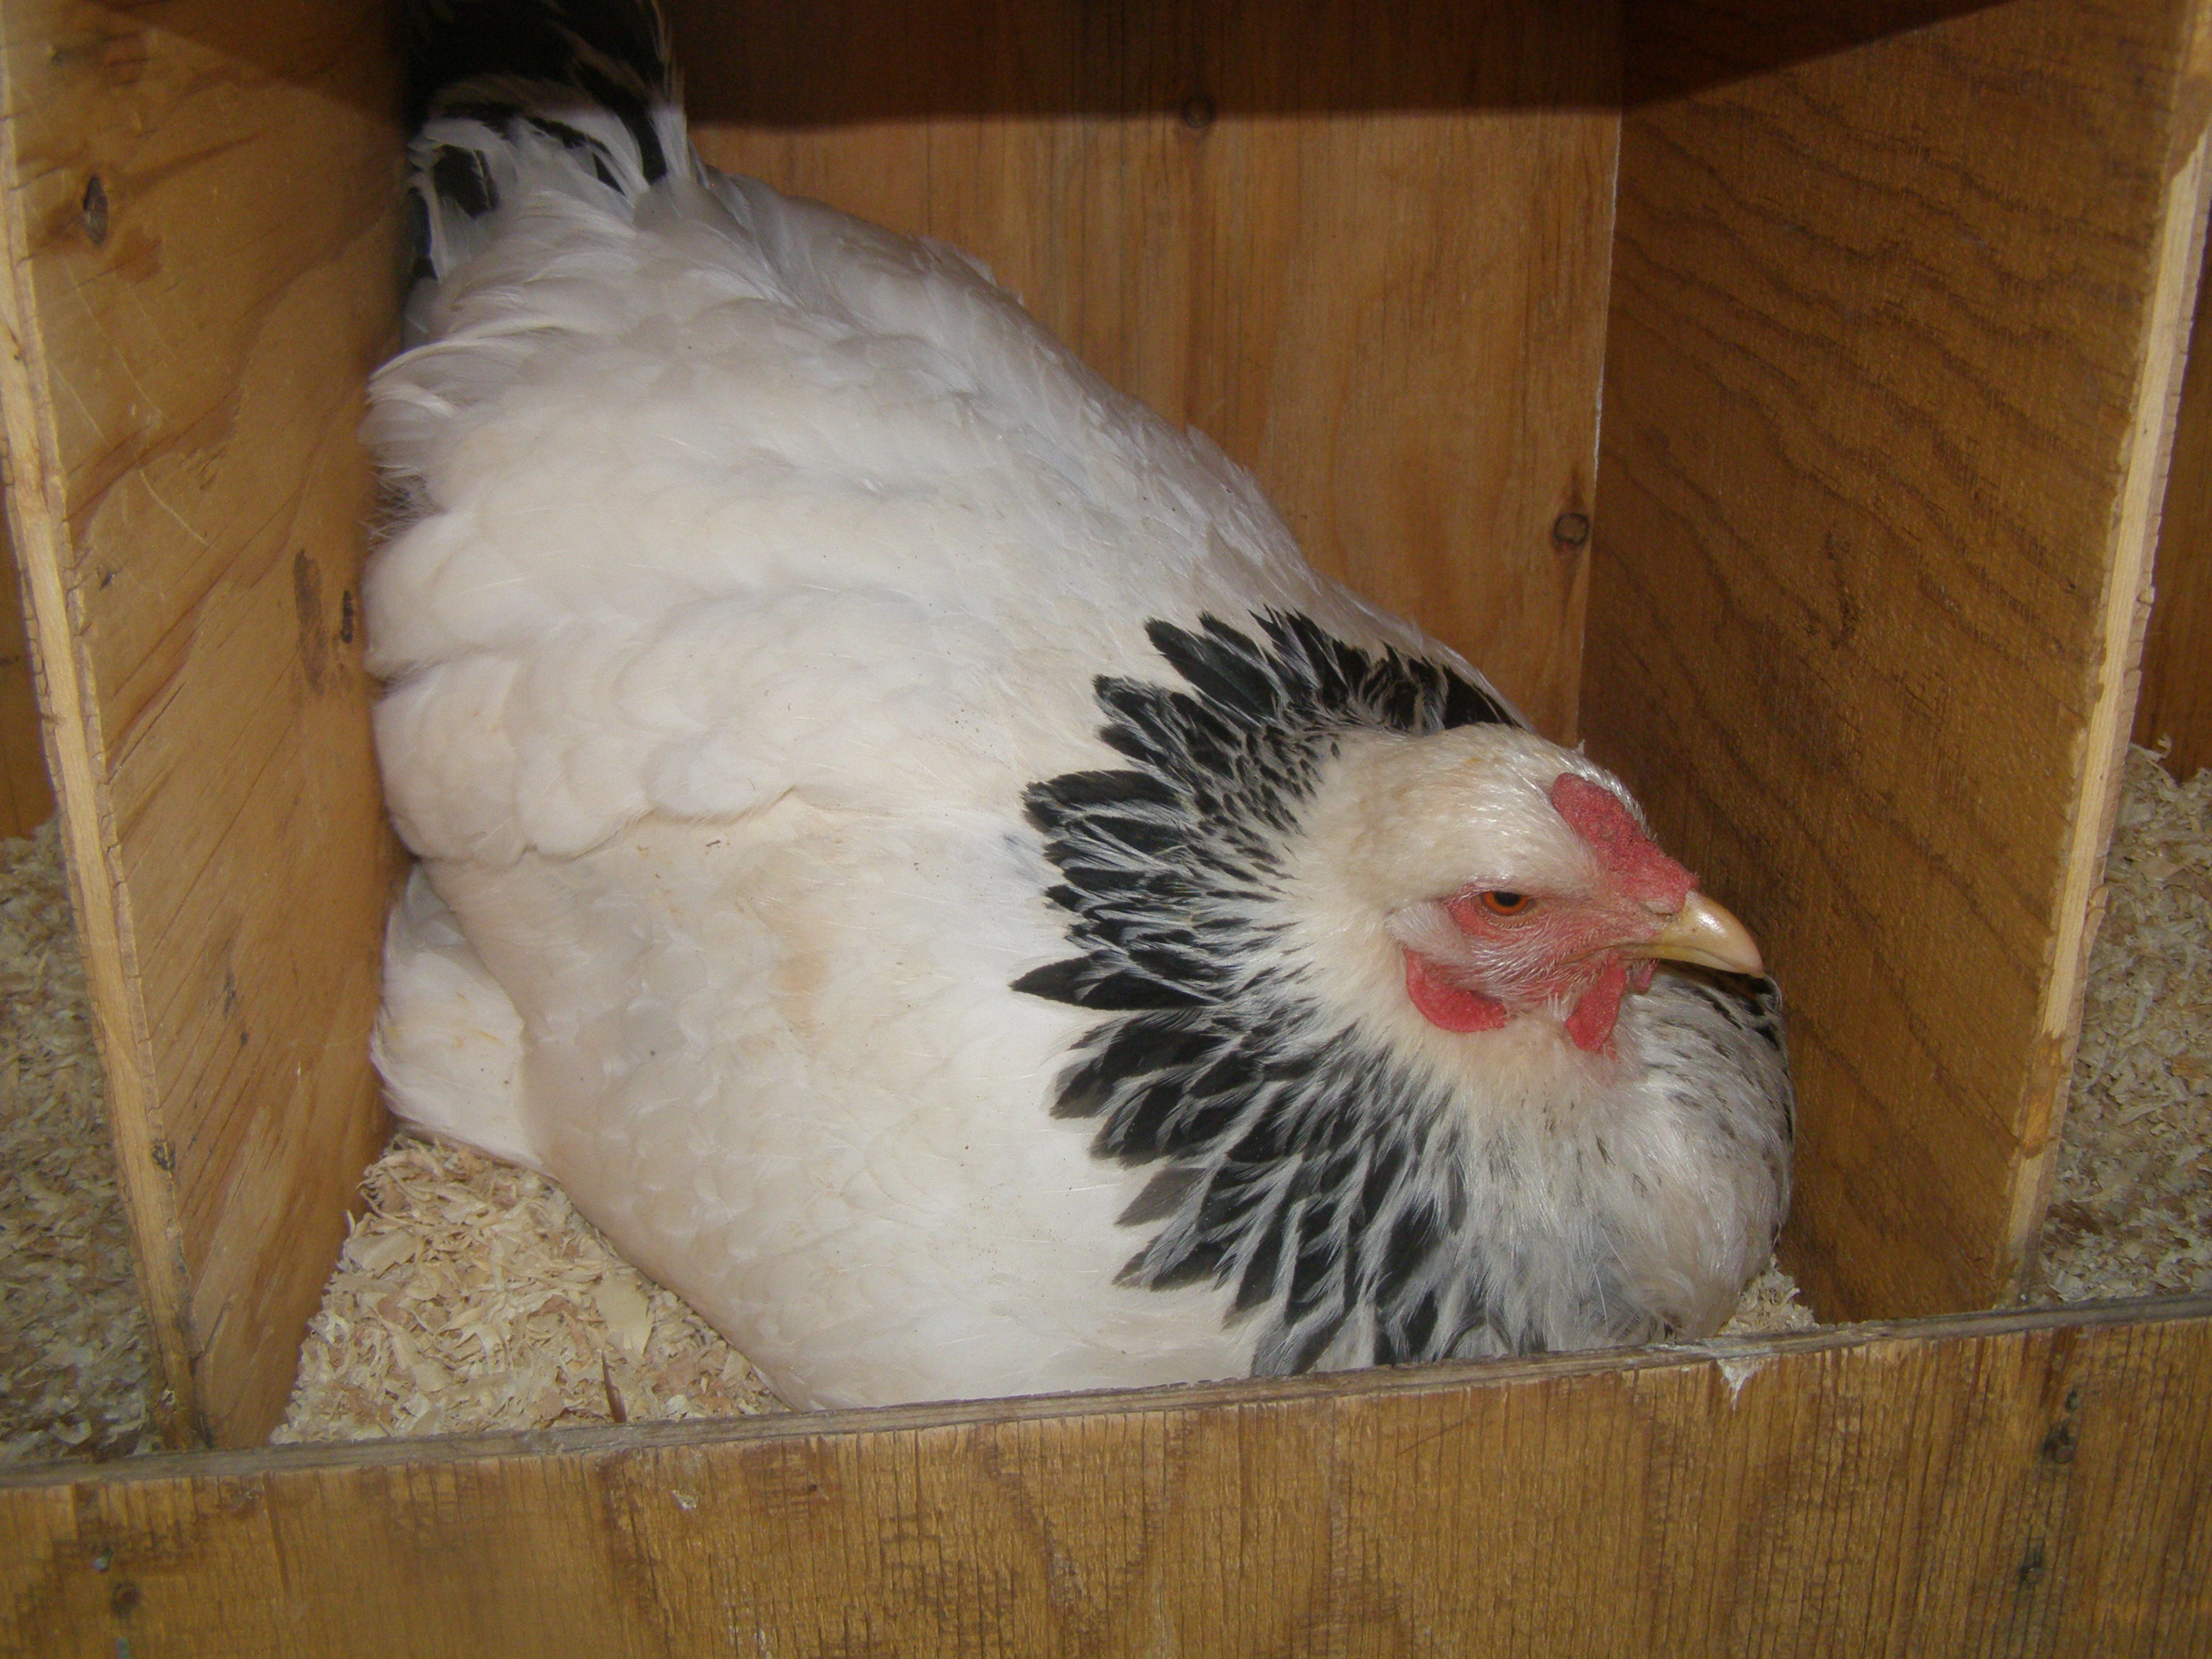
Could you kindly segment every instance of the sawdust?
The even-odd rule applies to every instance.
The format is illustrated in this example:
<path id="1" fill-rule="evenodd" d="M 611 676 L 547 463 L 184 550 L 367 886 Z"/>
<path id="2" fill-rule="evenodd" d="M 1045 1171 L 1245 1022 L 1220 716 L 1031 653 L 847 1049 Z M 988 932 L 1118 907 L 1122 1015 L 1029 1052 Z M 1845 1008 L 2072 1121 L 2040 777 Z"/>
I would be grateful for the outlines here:
<path id="1" fill-rule="evenodd" d="M 2123 801 L 2107 866 L 2107 911 L 2092 956 L 2082 1028 L 2052 1196 L 2041 1241 L 2039 1299 L 2051 1302 L 2212 1291 L 2212 769 L 2201 769 L 2187 785 L 2175 781 L 2149 750 L 2130 750 Z"/>
<path id="2" fill-rule="evenodd" d="M 402 1133 L 363 1178 L 368 1215 L 353 1228 L 304 1346 L 295 1394 L 274 1442 L 371 1438 L 746 1414 L 782 1409 L 750 1364 L 680 1300 L 623 1261 L 553 1182 L 454 1146 Z"/>
<path id="3" fill-rule="evenodd" d="M 55 823 L 51 822 L 30 838 L 0 840 L 0 1466 L 69 1456 L 109 1458 L 160 1449 L 149 1416 L 150 1348 L 105 1117 L 103 1075 L 94 1047 L 85 985 Z"/>
<path id="4" fill-rule="evenodd" d="M 1793 1277 L 1777 1262 L 1772 1262 L 1747 1285 L 1735 1311 L 1717 1334 L 1725 1336 L 1771 1334 L 1814 1328 L 1819 1323 L 1811 1310 L 1797 1300 L 1798 1288 Z"/>

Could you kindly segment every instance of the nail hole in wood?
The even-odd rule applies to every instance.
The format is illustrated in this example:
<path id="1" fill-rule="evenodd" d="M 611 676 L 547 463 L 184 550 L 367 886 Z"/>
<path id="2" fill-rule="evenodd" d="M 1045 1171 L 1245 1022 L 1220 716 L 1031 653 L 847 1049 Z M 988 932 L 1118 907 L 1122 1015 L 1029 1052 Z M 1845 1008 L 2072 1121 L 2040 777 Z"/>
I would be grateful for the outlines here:
<path id="1" fill-rule="evenodd" d="M 88 179 L 82 198 L 82 213 L 83 226 L 89 239 L 96 247 L 104 245 L 109 228 L 109 204 L 102 179 L 96 173 Z"/>
<path id="2" fill-rule="evenodd" d="M 2075 1455 L 2077 1442 L 2075 1432 L 2071 1423 L 2062 1421 L 2052 1428 L 2043 1444 L 2042 1454 L 2048 1461 L 2063 1465 L 2072 1462 Z"/>

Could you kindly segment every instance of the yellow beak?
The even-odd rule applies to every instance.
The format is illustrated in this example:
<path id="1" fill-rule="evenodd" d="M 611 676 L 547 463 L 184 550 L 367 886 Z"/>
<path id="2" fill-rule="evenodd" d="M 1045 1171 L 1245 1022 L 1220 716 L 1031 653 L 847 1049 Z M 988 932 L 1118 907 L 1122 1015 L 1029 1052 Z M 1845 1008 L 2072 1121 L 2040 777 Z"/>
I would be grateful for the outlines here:
<path id="1" fill-rule="evenodd" d="M 1694 963 L 1736 974 L 1758 975 L 1763 972 L 1763 961 L 1759 948 L 1744 926 L 1724 908 L 1699 894 L 1692 893 L 1678 913 L 1660 933 L 1646 943 L 1624 950 L 1624 955 L 1665 958 Z"/>

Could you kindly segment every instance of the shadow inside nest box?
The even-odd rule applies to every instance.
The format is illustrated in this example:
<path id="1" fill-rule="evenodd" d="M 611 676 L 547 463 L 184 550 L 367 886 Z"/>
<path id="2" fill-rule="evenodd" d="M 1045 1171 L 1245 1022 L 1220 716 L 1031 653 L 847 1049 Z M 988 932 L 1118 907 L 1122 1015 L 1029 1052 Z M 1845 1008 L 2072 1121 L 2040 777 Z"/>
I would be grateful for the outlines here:
<path id="1" fill-rule="evenodd" d="M 695 120 L 800 128 L 965 117 L 1175 115 L 1201 131 L 1219 116 L 1534 107 L 1631 107 L 1822 58 L 1993 7 L 1994 0 L 1538 0 L 1469 5 L 1446 0 L 664 0 Z M 235 8 L 223 0 L 97 0 L 87 26 L 55 52 L 121 70 L 149 55 L 148 32 L 155 30 L 361 107 L 396 107 L 392 80 L 360 73 L 364 57 L 303 53 L 262 8 Z M 352 0 L 363 33 L 384 33 L 397 62 L 400 8 Z"/>
<path id="2" fill-rule="evenodd" d="M 723 0 L 664 0 L 686 77 L 686 101 L 696 120 L 803 128 L 951 116 L 1177 115 L 1196 128 L 1219 116 L 1534 107 L 1610 108 L 1654 101 L 1837 53 L 1990 7 L 1993 0 L 1865 0 L 1809 7 L 1802 0 L 1540 0 L 1540 3 L 1467 5 L 1454 0 L 1307 0 L 1306 3 L 1231 3 L 1229 0 L 773 0 L 734 9 Z"/>

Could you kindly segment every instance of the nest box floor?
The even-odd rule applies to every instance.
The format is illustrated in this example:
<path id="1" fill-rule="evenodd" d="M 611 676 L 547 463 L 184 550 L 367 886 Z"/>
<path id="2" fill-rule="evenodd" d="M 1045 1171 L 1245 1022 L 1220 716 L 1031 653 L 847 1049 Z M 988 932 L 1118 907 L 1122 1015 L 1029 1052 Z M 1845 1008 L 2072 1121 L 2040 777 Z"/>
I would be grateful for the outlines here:
<path id="1" fill-rule="evenodd" d="M 554 1184 L 463 1150 L 402 1134 L 363 1179 L 365 1202 L 310 1332 L 281 1441 L 435 1434 L 730 1414 L 780 1408 L 747 1363 L 677 1298 L 623 1264 Z M 2178 784 L 2147 750 L 2131 752 L 2049 1224 L 2044 1236 L 2038 1295 L 2052 1301 L 2212 1291 L 2212 772 Z M 0 848 L 0 1464 L 157 1449 L 148 1417 L 149 1346 L 137 1298 L 64 883 L 52 828 Z M 1749 1288 L 1729 1331 L 1797 1328 L 1813 1322 L 1786 1275 L 1772 1268 Z"/>
<path id="2" fill-rule="evenodd" d="M 54 821 L 29 838 L 0 842 L 0 1465 L 74 1455 L 101 1459 L 162 1449 L 149 1418 L 151 1351 L 105 1118 L 104 1088 Z"/>
<path id="3" fill-rule="evenodd" d="M 278 1442 L 495 1431 L 749 1413 L 782 1408 L 746 1361 L 683 1302 L 623 1261 L 553 1182 L 461 1147 L 402 1133 L 363 1178 L 367 1214 L 354 1226 L 310 1330 L 288 1417 L 273 1438 Z"/>
<path id="4" fill-rule="evenodd" d="M 2106 914 L 2093 950 L 2082 1026 L 2051 1200 L 2041 1241 L 2039 1300 L 2057 1301 L 2212 1291 L 2212 768 L 2201 769 L 2187 785 L 2176 781 L 2149 750 L 2136 747 L 2129 755 L 2125 788 L 2108 858 Z"/>

